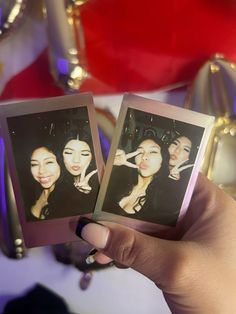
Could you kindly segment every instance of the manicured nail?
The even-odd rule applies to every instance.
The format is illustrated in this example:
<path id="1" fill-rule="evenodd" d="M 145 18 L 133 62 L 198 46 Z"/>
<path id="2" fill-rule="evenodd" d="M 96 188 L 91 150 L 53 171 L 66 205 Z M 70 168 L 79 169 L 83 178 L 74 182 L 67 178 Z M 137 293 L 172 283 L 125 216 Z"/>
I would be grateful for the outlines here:
<path id="1" fill-rule="evenodd" d="M 89 219 L 85 217 L 81 217 L 79 221 L 76 229 L 76 233 L 78 236 L 92 245 L 96 248 L 101 249 L 105 248 L 108 239 L 109 233 L 109 229 L 101 224 L 93 220 Z"/>
<path id="2" fill-rule="evenodd" d="M 97 223 L 97 222 L 93 220 L 86 217 L 81 217 L 78 222 L 78 224 L 76 228 L 76 235 L 81 238 L 83 239 L 81 235 L 82 231 L 82 230 L 87 224 L 92 223 Z"/>
<path id="3" fill-rule="evenodd" d="M 95 250 L 94 248 L 89 252 L 88 256 L 93 255 L 94 255 L 98 252 L 96 248 Z"/>

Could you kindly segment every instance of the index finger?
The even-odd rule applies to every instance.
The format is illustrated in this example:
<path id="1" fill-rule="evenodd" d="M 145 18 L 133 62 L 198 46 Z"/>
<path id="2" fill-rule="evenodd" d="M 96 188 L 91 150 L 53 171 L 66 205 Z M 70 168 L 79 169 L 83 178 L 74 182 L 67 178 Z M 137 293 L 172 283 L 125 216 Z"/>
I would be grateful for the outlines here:
<path id="1" fill-rule="evenodd" d="M 139 151 L 136 150 L 136 151 L 126 154 L 126 159 L 129 159 L 139 154 L 141 152 Z"/>
<path id="2" fill-rule="evenodd" d="M 88 184 L 88 182 L 93 175 L 98 172 L 98 170 L 95 170 L 91 171 L 85 178 L 85 180 Z"/>
<path id="3" fill-rule="evenodd" d="M 179 167 L 183 165 L 183 164 L 189 160 L 190 159 L 186 159 L 182 161 L 177 163 L 173 168 L 174 169 L 178 170 Z"/>
<path id="4" fill-rule="evenodd" d="M 194 166 L 194 164 L 188 164 L 190 165 L 186 165 L 179 168 L 178 171 L 180 172 L 184 170 Z"/>
<path id="5" fill-rule="evenodd" d="M 89 165 L 90 162 L 88 162 L 86 166 L 84 168 L 81 173 L 80 180 L 80 181 L 84 180 L 85 176 L 85 174 Z"/>

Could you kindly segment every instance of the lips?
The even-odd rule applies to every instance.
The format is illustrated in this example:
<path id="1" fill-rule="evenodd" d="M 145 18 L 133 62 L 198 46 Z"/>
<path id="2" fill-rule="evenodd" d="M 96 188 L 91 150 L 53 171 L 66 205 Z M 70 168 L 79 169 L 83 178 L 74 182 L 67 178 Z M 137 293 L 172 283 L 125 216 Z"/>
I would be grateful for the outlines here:
<path id="1" fill-rule="evenodd" d="M 145 163 L 141 162 L 139 165 L 139 167 L 141 170 L 145 170 L 148 169 L 148 165 Z"/>
<path id="2" fill-rule="evenodd" d="M 173 154 L 170 156 L 171 161 L 172 160 L 177 160 L 177 156 Z"/>
<path id="3" fill-rule="evenodd" d="M 51 176 L 46 176 L 48 177 L 41 177 L 39 178 L 39 182 L 42 184 L 46 184 L 50 183 L 51 179 Z"/>
<path id="4" fill-rule="evenodd" d="M 70 168 L 74 171 L 79 171 L 80 170 L 80 166 L 73 166 Z"/>

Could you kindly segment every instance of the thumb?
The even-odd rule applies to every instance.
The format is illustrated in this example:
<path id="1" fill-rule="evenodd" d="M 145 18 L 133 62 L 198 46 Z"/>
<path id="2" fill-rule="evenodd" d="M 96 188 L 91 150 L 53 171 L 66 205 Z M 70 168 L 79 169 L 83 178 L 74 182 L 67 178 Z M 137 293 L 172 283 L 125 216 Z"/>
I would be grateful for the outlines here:
<path id="1" fill-rule="evenodd" d="M 94 221 L 85 218 L 81 218 L 77 228 L 77 235 L 95 247 L 101 252 L 115 261 L 121 264 L 132 268 L 141 273 L 153 281 L 162 289 L 168 291 L 168 288 L 170 281 L 173 285 L 179 271 L 178 265 L 181 265 L 183 260 L 185 259 L 185 250 L 184 246 L 181 242 L 165 240 L 149 236 L 124 226 L 110 222 L 103 222 L 103 225 Z"/>

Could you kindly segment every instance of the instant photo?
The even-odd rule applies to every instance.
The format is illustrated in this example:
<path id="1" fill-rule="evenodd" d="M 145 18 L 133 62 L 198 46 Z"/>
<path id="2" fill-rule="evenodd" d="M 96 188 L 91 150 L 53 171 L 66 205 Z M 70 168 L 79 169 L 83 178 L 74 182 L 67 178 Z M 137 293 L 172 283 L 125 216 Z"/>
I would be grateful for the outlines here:
<path id="1" fill-rule="evenodd" d="M 187 209 L 199 169 L 200 165 L 214 119 L 215 118 L 188 110 L 132 95 L 125 95 L 118 120 L 111 149 L 96 206 L 94 217 L 98 219 L 106 219 L 119 222 L 143 231 L 155 230 L 157 226 L 174 227 L 183 216 Z"/>
<path id="2" fill-rule="evenodd" d="M 102 160 L 92 98 L 91 94 L 82 94 L 34 101 L 1 106 L 2 123 L 4 134 L 4 138 L 14 190 L 25 242 L 28 247 L 76 240 L 74 233 L 78 217 L 82 215 L 91 216 L 94 210 L 97 197 L 102 166 Z"/>

